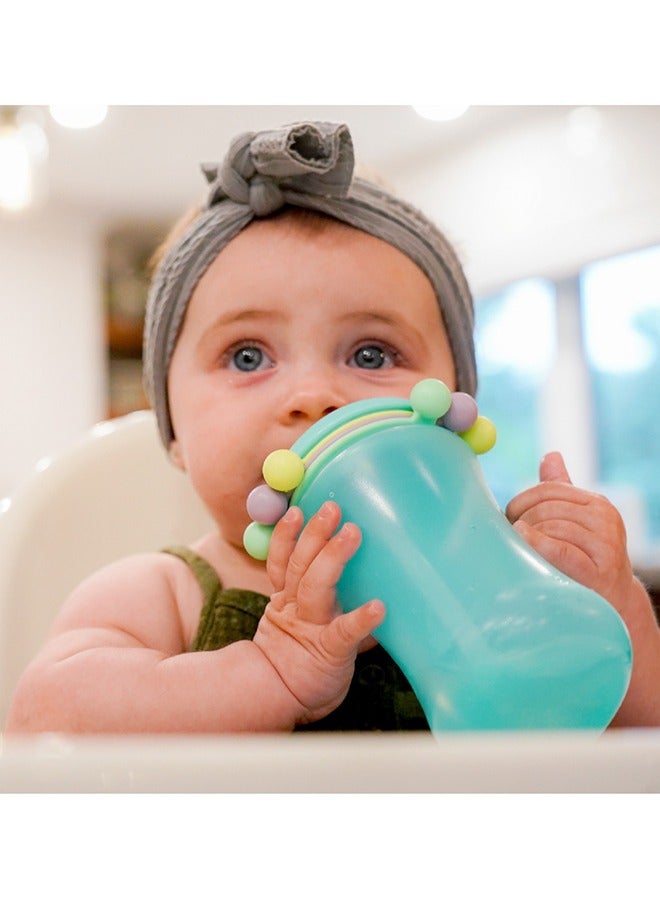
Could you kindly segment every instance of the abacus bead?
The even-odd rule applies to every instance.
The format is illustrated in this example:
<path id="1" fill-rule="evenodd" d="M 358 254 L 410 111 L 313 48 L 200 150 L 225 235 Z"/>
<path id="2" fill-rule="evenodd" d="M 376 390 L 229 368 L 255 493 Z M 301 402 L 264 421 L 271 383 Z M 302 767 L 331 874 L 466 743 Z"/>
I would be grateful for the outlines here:
<path id="1" fill-rule="evenodd" d="M 460 434 L 476 454 L 483 454 L 492 448 L 496 441 L 496 430 L 494 424 L 488 419 L 482 416 L 478 416 L 474 424 L 466 431 Z"/>
<path id="2" fill-rule="evenodd" d="M 444 427 L 452 431 L 462 433 L 470 429 L 477 419 L 478 411 L 477 403 L 471 395 L 461 392 L 454 392 L 452 395 L 452 405 L 442 419 L 441 424 Z"/>
<path id="3" fill-rule="evenodd" d="M 267 485 L 259 485 L 252 490 L 248 496 L 246 505 L 248 513 L 253 520 L 259 523 L 267 525 L 273 525 L 283 516 L 288 507 L 288 498 L 287 494 L 274 490 Z"/>
<path id="4" fill-rule="evenodd" d="M 451 393 L 448 387 L 441 381 L 437 379 L 424 379 L 414 386 L 410 394 L 410 400 L 413 410 L 422 419 L 434 422 L 447 412 L 451 403 Z"/>
<path id="5" fill-rule="evenodd" d="M 243 543 L 247 552 L 252 558 L 262 561 L 267 559 L 273 527 L 261 524 L 253 521 L 245 530 L 243 536 Z"/>
<path id="6" fill-rule="evenodd" d="M 303 480 L 305 472 L 304 464 L 301 458 L 291 450 L 279 449 L 269 454 L 263 465 L 262 472 L 267 484 L 276 491 L 287 492 L 294 490 Z"/>

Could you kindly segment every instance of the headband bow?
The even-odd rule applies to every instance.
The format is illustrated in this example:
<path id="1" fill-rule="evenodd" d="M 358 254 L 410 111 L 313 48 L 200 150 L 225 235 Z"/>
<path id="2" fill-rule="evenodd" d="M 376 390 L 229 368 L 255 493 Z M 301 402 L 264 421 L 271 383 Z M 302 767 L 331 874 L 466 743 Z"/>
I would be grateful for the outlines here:
<path id="1" fill-rule="evenodd" d="M 352 140 L 347 126 L 330 123 L 300 123 L 302 124 L 261 133 L 246 133 L 234 139 L 222 164 L 203 164 L 202 169 L 210 185 L 207 208 L 226 199 L 249 206 L 256 216 L 263 217 L 275 212 L 287 202 L 284 192 L 340 198 L 347 196 L 352 179 L 354 160 Z"/>
<path id="2" fill-rule="evenodd" d="M 167 448 L 174 437 L 167 386 L 169 367 L 189 302 L 196 285 L 223 247 L 254 220 L 274 213 L 285 205 L 302 208 L 325 215 L 386 241 L 408 256 L 427 275 L 435 292 L 452 349 L 456 373 L 456 390 L 476 393 L 476 372 L 473 335 L 474 313 L 471 293 L 456 253 L 444 234 L 421 212 L 375 184 L 353 176 L 354 159 L 352 139 L 347 125 L 322 122 L 303 122 L 268 131 L 239 135 L 231 144 L 223 163 L 201 166 L 210 186 L 205 206 L 161 262 L 149 291 L 144 336 L 144 383 L 155 412 L 162 440 Z"/>

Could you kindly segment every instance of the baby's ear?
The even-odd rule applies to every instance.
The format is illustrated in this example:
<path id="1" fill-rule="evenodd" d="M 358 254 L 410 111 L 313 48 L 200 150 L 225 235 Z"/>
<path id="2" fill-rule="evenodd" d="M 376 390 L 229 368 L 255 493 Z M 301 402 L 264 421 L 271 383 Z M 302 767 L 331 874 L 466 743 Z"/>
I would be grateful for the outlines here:
<path id="1" fill-rule="evenodd" d="M 170 444 L 169 449 L 169 457 L 173 464 L 180 469 L 185 472 L 186 468 L 180 448 L 177 441 L 173 440 Z"/>

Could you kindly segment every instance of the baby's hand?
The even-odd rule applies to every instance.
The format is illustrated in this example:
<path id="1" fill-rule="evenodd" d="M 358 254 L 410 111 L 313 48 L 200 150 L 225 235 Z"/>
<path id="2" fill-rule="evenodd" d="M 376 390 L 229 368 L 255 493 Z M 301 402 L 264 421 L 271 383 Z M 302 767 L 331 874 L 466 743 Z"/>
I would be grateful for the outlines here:
<path id="1" fill-rule="evenodd" d="M 540 483 L 517 496 L 509 503 L 506 512 L 508 518 L 520 534 L 543 558 L 574 580 L 594 590 L 606 599 L 625 617 L 633 586 L 633 574 L 627 551 L 625 529 L 620 514 L 606 497 L 579 488 L 572 484 L 561 454 L 554 452 L 544 457 L 540 466 Z"/>
<path id="2" fill-rule="evenodd" d="M 267 563 L 267 571 L 275 590 L 260 622 L 254 641 L 266 656 L 300 706 L 299 724 L 323 718 L 339 705 L 348 691 L 359 646 L 384 619 L 384 606 L 379 600 L 373 600 L 344 615 L 337 606 L 335 587 L 347 562 L 359 547 L 361 536 L 358 527 L 348 522 L 335 534 L 341 515 L 338 505 L 327 501 L 302 529 L 303 515 L 298 507 L 291 507 L 274 528 Z"/>
<path id="3" fill-rule="evenodd" d="M 541 483 L 515 497 L 507 507 L 507 516 L 524 539 L 545 559 L 568 576 L 599 593 L 618 611 L 627 626 L 633 646 L 633 665 L 631 681 L 625 698 L 611 725 L 620 726 L 660 725 L 660 631 L 650 598 L 640 581 L 634 576 L 626 547 L 626 532 L 620 515 L 606 497 L 573 486 L 560 453 L 550 453 L 542 460 L 540 470 Z"/>

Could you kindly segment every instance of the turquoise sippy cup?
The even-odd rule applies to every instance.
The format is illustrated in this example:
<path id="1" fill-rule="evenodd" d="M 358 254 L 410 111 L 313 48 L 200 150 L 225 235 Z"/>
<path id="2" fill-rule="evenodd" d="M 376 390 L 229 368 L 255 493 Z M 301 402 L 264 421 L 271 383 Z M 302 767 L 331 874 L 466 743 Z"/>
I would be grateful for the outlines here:
<path id="1" fill-rule="evenodd" d="M 603 730 L 613 718 L 625 695 L 631 675 L 632 649 L 625 625 L 613 607 L 596 593 L 572 580 L 545 561 L 522 540 L 497 505 L 485 481 L 477 456 L 495 444 L 495 428 L 467 394 L 452 393 L 442 382 L 430 378 L 416 384 L 409 399 L 379 398 L 351 403 L 316 422 L 291 448 L 275 451 L 264 463 L 265 484 L 255 489 L 247 500 L 252 523 L 243 536 L 246 549 L 255 558 L 266 559 L 271 531 L 290 503 L 300 507 L 306 520 L 329 498 L 339 504 L 345 521 L 355 522 L 362 531 L 362 545 L 346 566 L 337 588 L 338 603 L 346 612 L 375 597 L 383 601 L 387 615 L 373 635 L 405 673 L 422 706 L 432 731 L 571 729 Z"/>

